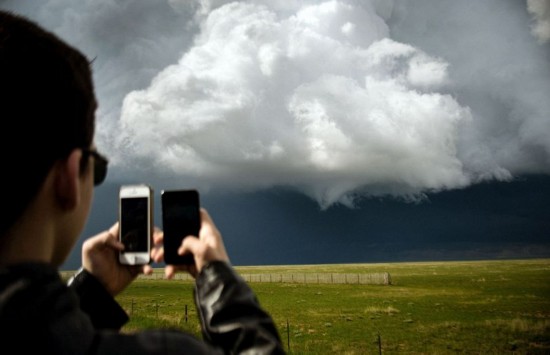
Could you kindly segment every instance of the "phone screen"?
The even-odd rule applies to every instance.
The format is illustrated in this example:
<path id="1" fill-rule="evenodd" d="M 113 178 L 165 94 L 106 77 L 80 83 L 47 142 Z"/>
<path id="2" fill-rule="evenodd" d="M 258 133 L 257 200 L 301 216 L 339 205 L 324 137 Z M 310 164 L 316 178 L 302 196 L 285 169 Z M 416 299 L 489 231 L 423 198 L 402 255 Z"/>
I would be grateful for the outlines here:
<path id="1" fill-rule="evenodd" d="M 161 196 L 163 229 L 164 235 L 164 259 L 167 264 L 192 264 L 194 261 L 192 254 L 180 256 L 177 251 L 181 245 L 183 238 L 189 235 L 199 236 L 200 224 L 199 197 L 197 190 L 176 190 L 174 191 L 163 191 Z"/>
<path id="2" fill-rule="evenodd" d="M 121 232 L 121 241 L 125 246 L 123 253 L 148 252 L 148 203 L 149 205 L 148 198 L 144 197 L 138 197 L 134 198 L 122 198 L 120 202 L 121 204 L 121 220 L 120 224 Z"/>

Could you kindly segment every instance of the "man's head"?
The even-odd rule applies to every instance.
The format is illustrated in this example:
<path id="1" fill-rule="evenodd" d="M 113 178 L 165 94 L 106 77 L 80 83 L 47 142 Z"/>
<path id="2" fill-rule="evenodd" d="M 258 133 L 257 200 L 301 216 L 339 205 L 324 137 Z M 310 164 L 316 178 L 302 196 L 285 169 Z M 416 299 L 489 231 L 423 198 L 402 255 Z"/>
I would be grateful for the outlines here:
<path id="1" fill-rule="evenodd" d="M 0 219 L 0 235 L 7 231 L 18 219 L 38 192 L 51 168 L 57 160 L 64 159 L 76 148 L 88 149 L 93 143 L 96 102 L 91 74 L 90 63 L 84 55 L 55 36 L 25 18 L 6 12 L 0 11 L 0 162 L 3 167 L 0 176 L 0 185 L 3 191 L 1 200 L 3 213 Z M 84 154 L 81 167 L 86 168 L 90 154 Z"/>

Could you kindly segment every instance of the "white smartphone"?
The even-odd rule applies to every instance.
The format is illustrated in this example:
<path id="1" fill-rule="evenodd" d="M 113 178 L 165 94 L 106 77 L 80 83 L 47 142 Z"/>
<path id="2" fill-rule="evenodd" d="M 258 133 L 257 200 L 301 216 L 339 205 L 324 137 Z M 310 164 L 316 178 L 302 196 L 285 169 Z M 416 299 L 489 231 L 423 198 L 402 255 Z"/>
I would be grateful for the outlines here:
<path id="1" fill-rule="evenodd" d="M 144 184 L 140 185 L 124 185 L 120 187 L 119 194 L 119 240 L 125 245 L 125 249 L 119 253 L 119 260 L 121 264 L 132 265 L 141 265 L 148 264 L 151 260 L 150 256 L 153 227 L 153 189 L 147 185 Z"/>

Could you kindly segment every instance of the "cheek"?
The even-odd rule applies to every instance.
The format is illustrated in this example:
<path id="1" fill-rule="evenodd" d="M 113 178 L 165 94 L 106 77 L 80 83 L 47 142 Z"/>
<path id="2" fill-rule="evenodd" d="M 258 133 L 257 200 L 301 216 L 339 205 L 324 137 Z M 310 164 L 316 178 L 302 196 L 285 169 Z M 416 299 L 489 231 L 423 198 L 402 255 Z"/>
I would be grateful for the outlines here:
<path id="1" fill-rule="evenodd" d="M 54 262 L 60 265 L 64 262 L 66 258 L 73 248 L 76 242 L 81 235 L 88 218 L 92 203 L 93 195 L 93 184 L 82 184 L 83 190 L 81 194 L 81 199 L 78 210 L 76 210 L 71 220 L 68 224 L 70 226 L 68 230 L 66 230 L 66 236 L 59 248 Z"/>
<path id="2" fill-rule="evenodd" d="M 94 194 L 93 183 L 88 183 L 83 185 L 83 190 L 81 196 L 80 207 L 78 211 L 78 220 L 75 224 L 78 229 L 76 234 L 76 238 L 78 238 L 84 229 L 86 223 L 91 210 Z"/>
<path id="3" fill-rule="evenodd" d="M 94 195 L 94 191 L 93 184 L 87 184 L 86 187 L 86 191 L 84 191 L 83 196 L 82 206 L 83 220 L 86 221 L 90 212 L 93 200 Z"/>
<path id="4" fill-rule="evenodd" d="M 88 219 L 89 214 L 91 209 L 94 195 L 94 190 L 92 181 L 88 181 L 80 186 L 82 187 L 81 195 L 81 199 L 79 207 L 77 213 L 78 215 L 75 222 L 75 234 L 77 239 L 81 234 Z"/>

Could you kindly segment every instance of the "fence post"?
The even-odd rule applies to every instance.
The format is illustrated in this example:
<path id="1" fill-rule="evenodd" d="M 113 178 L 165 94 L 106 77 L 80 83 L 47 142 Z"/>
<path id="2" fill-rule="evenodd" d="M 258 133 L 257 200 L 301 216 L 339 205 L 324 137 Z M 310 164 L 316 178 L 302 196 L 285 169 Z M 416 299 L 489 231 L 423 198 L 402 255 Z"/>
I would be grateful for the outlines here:
<path id="1" fill-rule="evenodd" d="M 379 333 L 378 332 L 377 339 L 378 337 L 378 342 L 379 354 L 381 355 L 382 353 L 381 341 L 381 337 Z"/>
<path id="2" fill-rule="evenodd" d="M 290 353 L 291 352 L 290 347 L 290 328 L 288 318 L 287 319 L 287 345 L 288 353 Z"/>
<path id="3" fill-rule="evenodd" d="M 185 308 L 185 323 L 189 322 L 188 321 L 188 307 L 186 303 Z"/>

